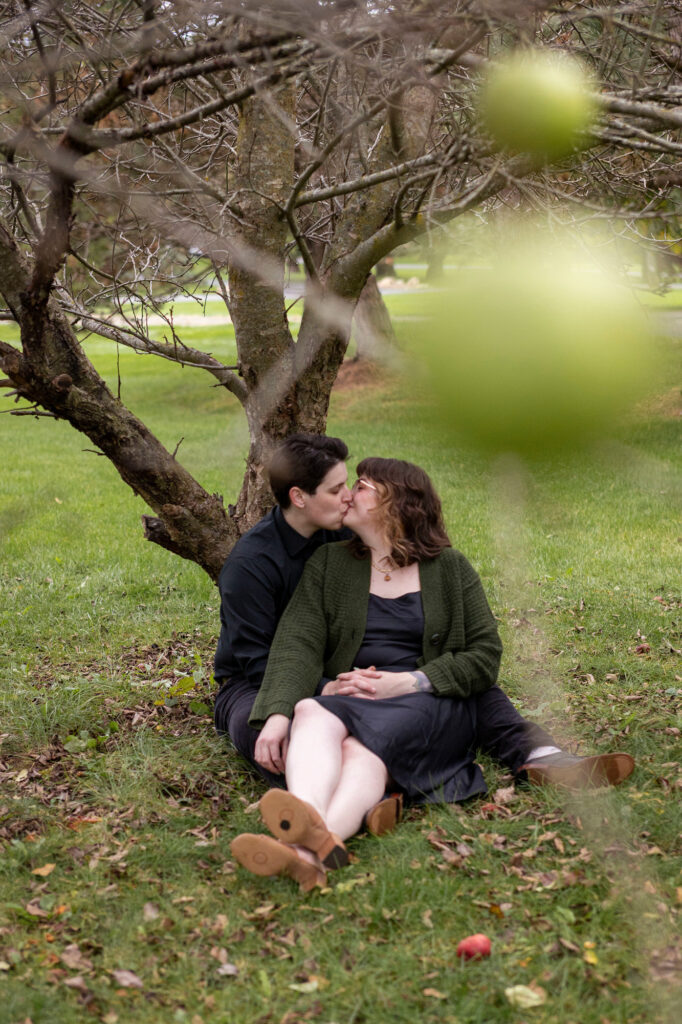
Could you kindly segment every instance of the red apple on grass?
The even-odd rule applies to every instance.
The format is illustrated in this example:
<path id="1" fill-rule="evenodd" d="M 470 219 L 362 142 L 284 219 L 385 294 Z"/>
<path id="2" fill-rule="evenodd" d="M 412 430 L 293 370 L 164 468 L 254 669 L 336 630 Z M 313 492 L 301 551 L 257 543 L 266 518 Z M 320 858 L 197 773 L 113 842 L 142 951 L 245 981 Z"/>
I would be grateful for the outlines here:
<path id="1" fill-rule="evenodd" d="M 467 937 L 460 941 L 456 950 L 456 954 L 459 958 L 467 960 L 474 959 L 481 959 L 490 956 L 491 950 L 491 941 L 486 935 L 479 933 Z"/>

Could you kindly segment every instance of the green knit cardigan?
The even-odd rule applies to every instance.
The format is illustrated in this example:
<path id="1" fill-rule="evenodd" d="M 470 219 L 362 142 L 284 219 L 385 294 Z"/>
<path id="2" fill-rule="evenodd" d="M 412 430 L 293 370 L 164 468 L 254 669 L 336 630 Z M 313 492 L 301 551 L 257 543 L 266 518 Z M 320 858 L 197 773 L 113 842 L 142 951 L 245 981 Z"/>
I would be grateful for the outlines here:
<path id="1" fill-rule="evenodd" d="M 371 570 L 370 559 L 355 559 L 344 542 L 323 545 L 308 561 L 299 584 L 280 621 L 269 655 L 266 671 L 249 720 L 249 725 L 260 729 L 271 714 L 292 716 L 297 701 L 313 695 L 323 675 L 332 678 L 351 669 L 365 633 Z M 496 683 L 502 648 L 496 625 L 477 573 L 461 553 L 449 547 L 433 559 L 419 563 L 419 570 L 424 617 L 423 652 L 416 665 L 428 676 L 436 695 L 463 698 L 484 691 Z"/>

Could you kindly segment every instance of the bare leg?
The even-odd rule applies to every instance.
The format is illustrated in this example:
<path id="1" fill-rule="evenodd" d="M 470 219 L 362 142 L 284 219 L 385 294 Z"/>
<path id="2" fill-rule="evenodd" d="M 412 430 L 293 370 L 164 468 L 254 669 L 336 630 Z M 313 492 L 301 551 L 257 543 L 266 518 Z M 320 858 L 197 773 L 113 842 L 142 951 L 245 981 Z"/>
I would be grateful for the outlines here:
<path id="1" fill-rule="evenodd" d="M 342 745 L 348 734 L 346 727 L 338 717 L 327 711 L 312 699 L 306 699 L 296 704 L 286 761 L 286 778 L 288 790 L 314 807 L 326 821 L 331 799 L 339 784 L 343 764 Z"/>
<path id="2" fill-rule="evenodd" d="M 287 788 L 292 793 L 313 806 L 321 815 L 330 830 L 343 839 L 355 834 L 361 827 L 366 812 L 383 797 L 388 779 L 387 771 L 382 761 L 349 735 L 342 721 L 313 700 L 309 699 L 297 703 L 293 720 L 286 765 Z"/>
<path id="3" fill-rule="evenodd" d="M 342 754 L 343 760 L 339 783 L 332 797 L 326 818 L 326 823 L 331 830 L 344 840 L 358 832 L 362 825 L 365 813 L 384 796 L 388 780 L 388 771 L 379 757 L 360 744 L 355 738 L 349 736 L 343 741 Z"/>

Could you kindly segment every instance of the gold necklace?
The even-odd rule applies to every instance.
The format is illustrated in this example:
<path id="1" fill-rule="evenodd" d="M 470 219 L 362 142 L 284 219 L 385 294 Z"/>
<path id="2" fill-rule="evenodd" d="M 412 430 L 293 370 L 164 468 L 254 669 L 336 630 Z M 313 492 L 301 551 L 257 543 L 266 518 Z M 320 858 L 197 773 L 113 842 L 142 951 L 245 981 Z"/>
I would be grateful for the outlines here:
<path id="1" fill-rule="evenodd" d="M 383 569 L 375 564 L 372 560 L 371 562 L 372 567 L 378 572 L 384 576 L 384 580 L 387 582 L 391 581 L 392 574 L 396 569 Z M 383 560 L 387 560 L 390 562 L 390 556 L 385 556 Z"/>

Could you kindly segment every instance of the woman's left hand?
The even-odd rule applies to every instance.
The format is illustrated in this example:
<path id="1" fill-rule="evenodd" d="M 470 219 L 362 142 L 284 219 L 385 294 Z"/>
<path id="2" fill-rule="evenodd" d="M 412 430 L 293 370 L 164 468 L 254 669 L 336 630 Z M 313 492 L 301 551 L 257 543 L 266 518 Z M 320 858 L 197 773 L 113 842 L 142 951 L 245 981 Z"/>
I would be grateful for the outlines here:
<path id="1" fill-rule="evenodd" d="M 349 672 L 339 674 L 333 684 L 338 684 L 338 688 L 334 692 L 340 695 L 358 696 L 376 700 L 422 692 L 430 692 L 430 685 L 417 685 L 417 675 L 426 678 L 422 672 L 390 672 L 356 668 Z"/>

